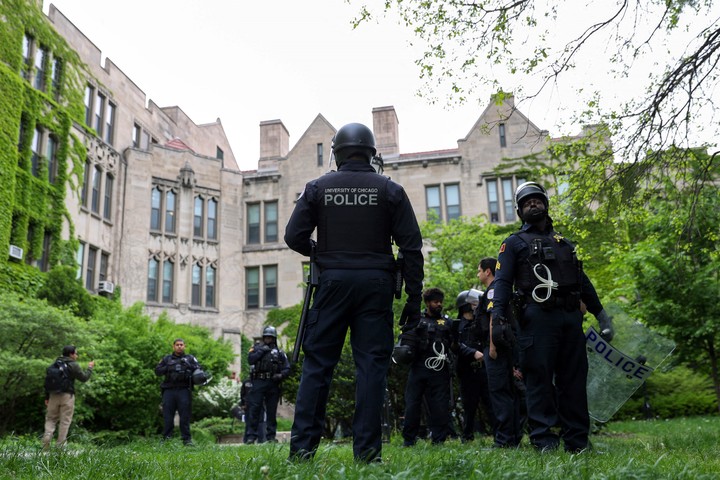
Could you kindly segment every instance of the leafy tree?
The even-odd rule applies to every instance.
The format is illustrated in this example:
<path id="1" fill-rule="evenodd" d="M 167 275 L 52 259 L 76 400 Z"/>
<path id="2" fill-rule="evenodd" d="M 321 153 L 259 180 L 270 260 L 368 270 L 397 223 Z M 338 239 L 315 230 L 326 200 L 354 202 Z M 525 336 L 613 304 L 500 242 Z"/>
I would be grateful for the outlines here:
<path id="1" fill-rule="evenodd" d="M 47 305 L 45 301 L 30 299 L 22 299 L 13 293 L 0 293 L 0 332 L 0 409 L 3 413 L 0 417 L 0 437 L 10 430 L 26 431 L 43 424 L 44 381 L 46 369 L 62 351 L 63 346 L 71 344 L 77 345 L 82 352 L 91 352 L 92 338 L 85 323 L 70 314 Z M 78 395 L 82 398 L 84 388 L 78 388 Z M 76 418 L 81 419 L 82 413 Z"/>
<path id="2" fill-rule="evenodd" d="M 67 265 L 59 265 L 52 268 L 47 274 L 46 281 L 37 293 L 38 298 L 47 300 L 50 305 L 56 306 L 68 310 L 78 317 L 88 319 L 92 317 L 95 309 L 95 304 L 93 298 L 85 288 L 77 277 L 77 268 Z"/>
<path id="3" fill-rule="evenodd" d="M 416 62 L 425 85 L 420 93 L 433 103 L 443 96 L 448 103 L 462 103 L 474 100 L 482 89 L 499 92 L 495 97 L 499 103 L 511 91 L 519 108 L 545 95 L 560 103 L 547 108 L 556 109 L 561 120 L 571 125 L 603 126 L 586 130 L 586 140 L 553 143 L 550 148 L 556 173 L 572 175 L 570 185 L 584 193 L 585 207 L 603 199 L 611 212 L 624 209 L 637 187 L 668 167 L 687 168 L 690 150 L 696 147 L 716 148 L 720 125 L 716 120 L 720 54 L 720 27 L 717 2 L 684 0 L 621 2 L 611 6 L 602 1 L 550 3 L 541 4 L 532 0 L 486 0 L 469 2 L 458 0 L 387 0 L 378 7 L 362 6 L 353 23 L 355 27 L 382 17 L 393 18 L 406 27 L 422 51 Z M 693 196 L 706 185 L 699 176 L 689 180 L 696 185 Z M 604 148 L 587 151 L 588 142 Z"/>

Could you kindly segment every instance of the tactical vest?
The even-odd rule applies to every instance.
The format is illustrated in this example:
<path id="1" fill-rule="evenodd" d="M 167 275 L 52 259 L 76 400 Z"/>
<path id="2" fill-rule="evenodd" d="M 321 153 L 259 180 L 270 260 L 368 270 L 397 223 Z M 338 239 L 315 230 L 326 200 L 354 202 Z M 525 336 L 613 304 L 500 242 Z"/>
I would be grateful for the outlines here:
<path id="1" fill-rule="evenodd" d="M 256 365 L 256 373 L 261 374 L 273 374 L 280 373 L 282 360 L 280 350 L 274 347 L 273 349 L 262 356 L 260 360 Z"/>
<path id="2" fill-rule="evenodd" d="M 322 258 L 324 252 L 367 252 L 392 255 L 391 240 L 391 214 L 388 204 L 387 186 L 390 178 L 367 172 L 345 171 L 326 174 L 317 180 L 319 195 L 319 199 L 317 251 L 318 259 Z"/>
<path id="3" fill-rule="evenodd" d="M 190 384 L 190 378 L 192 374 L 192 368 L 181 361 L 186 356 L 180 357 L 170 355 L 167 362 L 168 368 L 166 375 L 166 380 L 169 384 L 180 385 Z"/>
<path id="4" fill-rule="evenodd" d="M 466 321 L 462 324 L 462 328 L 459 333 L 459 338 L 460 342 L 472 348 L 479 349 L 483 342 L 483 337 L 480 320 L 477 315 L 473 320 Z"/>
<path id="5" fill-rule="evenodd" d="M 432 319 L 422 316 L 417 328 L 421 340 L 419 350 L 422 356 L 434 354 L 433 348 L 433 344 L 439 342 L 443 344 L 445 349 L 445 353 L 449 354 L 452 341 L 451 324 L 452 321 L 444 314 L 441 319 Z"/>
<path id="6" fill-rule="evenodd" d="M 538 265 L 544 265 L 548 267 L 553 281 L 558 283 L 558 289 L 553 291 L 553 296 L 562 296 L 579 293 L 582 282 L 582 264 L 577 258 L 574 245 L 553 230 L 548 234 L 540 234 L 524 231 L 515 234 L 527 244 L 529 255 L 523 259 L 518 259 L 515 282 L 516 289 L 522 292 L 527 296 L 541 282 L 532 271 Z M 546 278 L 547 274 L 544 268 L 540 267 L 535 270 L 541 277 Z"/>

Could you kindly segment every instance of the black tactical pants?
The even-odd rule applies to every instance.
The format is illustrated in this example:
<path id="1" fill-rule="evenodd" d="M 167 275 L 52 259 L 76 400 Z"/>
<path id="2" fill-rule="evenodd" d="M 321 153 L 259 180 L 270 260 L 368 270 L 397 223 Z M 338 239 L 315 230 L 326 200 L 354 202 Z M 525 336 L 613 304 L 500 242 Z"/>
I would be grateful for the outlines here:
<path id="1" fill-rule="evenodd" d="M 588 364 L 585 346 L 585 338 L 582 328 L 582 315 L 579 310 L 570 312 L 557 308 L 545 310 L 538 304 L 530 304 L 525 311 L 518 337 L 521 366 L 526 383 L 527 408 L 531 442 L 537 449 L 552 449 L 558 447 L 560 436 L 563 440 L 565 449 L 569 451 L 577 451 L 588 448 L 589 418 L 586 387 Z"/>
<path id="2" fill-rule="evenodd" d="M 319 286 L 309 313 L 303 347 L 304 356 L 301 380 L 297 396 L 294 420 L 291 433 L 290 458 L 310 458 L 315 454 L 324 430 L 329 389 L 334 369 L 340 358 L 348 327 L 356 372 L 356 393 L 353 423 L 353 450 L 355 458 L 365 461 L 380 459 L 381 445 L 381 419 L 387 374 L 393 347 L 393 274 L 383 270 L 345 270 L 331 269 L 321 272 Z"/>

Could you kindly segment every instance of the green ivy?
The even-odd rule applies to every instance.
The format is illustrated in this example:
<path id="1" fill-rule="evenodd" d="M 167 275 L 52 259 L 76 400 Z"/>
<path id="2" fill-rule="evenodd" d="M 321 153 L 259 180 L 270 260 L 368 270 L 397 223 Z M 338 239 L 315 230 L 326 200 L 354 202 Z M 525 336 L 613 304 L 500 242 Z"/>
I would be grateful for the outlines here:
<path id="1" fill-rule="evenodd" d="M 65 204 L 65 199 L 68 186 L 77 191 L 82 185 L 85 160 L 87 153 L 82 141 L 71 131 L 73 124 L 84 125 L 84 80 L 92 75 L 78 55 L 54 29 L 36 1 L 30 0 L 1 0 L 0 8 L 0 245 L 14 244 L 24 249 L 29 259 L 39 259 L 42 254 L 45 233 L 50 235 L 50 266 L 60 263 L 74 264 L 77 242 L 74 238 L 74 224 Z M 45 69 L 47 91 L 36 90 L 24 77 L 27 68 L 21 51 L 25 34 L 33 38 L 36 47 L 41 46 L 61 62 L 60 91 L 54 91 L 50 68 Z M 42 161 L 36 177 L 31 172 L 32 154 L 31 146 L 34 130 L 39 125 L 58 139 L 57 172 L 54 183 L 49 183 L 47 165 Z M 68 224 L 70 240 L 62 240 L 63 224 Z M 0 255 L 0 266 L 9 262 L 7 255 Z M 7 269 L 0 269 L 0 274 L 9 278 Z"/>

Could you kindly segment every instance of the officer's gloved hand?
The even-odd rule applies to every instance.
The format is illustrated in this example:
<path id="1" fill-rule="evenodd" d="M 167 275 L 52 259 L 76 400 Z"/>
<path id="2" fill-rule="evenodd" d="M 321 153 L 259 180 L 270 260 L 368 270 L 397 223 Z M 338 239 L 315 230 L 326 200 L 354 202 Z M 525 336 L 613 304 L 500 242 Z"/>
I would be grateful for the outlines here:
<path id="1" fill-rule="evenodd" d="M 605 341 L 609 342 L 613 339 L 614 335 L 614 330 L 613 326 L 612 317 L 603 309 L 596 315 L 599 325 L 600 331 L 600 335 Z"/>
<path id="2" fill-rule="evenodd" d="M 401 330 L 404 332 L 415 329 L 420 321 L 421 316 L 419 302 L 412 302 L 408 300 L 405 305 L 401 314 L 399 321 L 399 325 L 401 326 Z"/>
<path id="3" fill-rule="evenodd" d="M 271 347 L 269 345 L 265 344 L 264 344 L 258 349 L 261 351 L 265 352 L 269 352 L 271 351 Z"/>
<path id="4" fill-rule="evenodd" d="M 272 375 L 272 380 L 276 381 L 278 382 L 282 380 L 282 374 L 278 373 Z"/>

